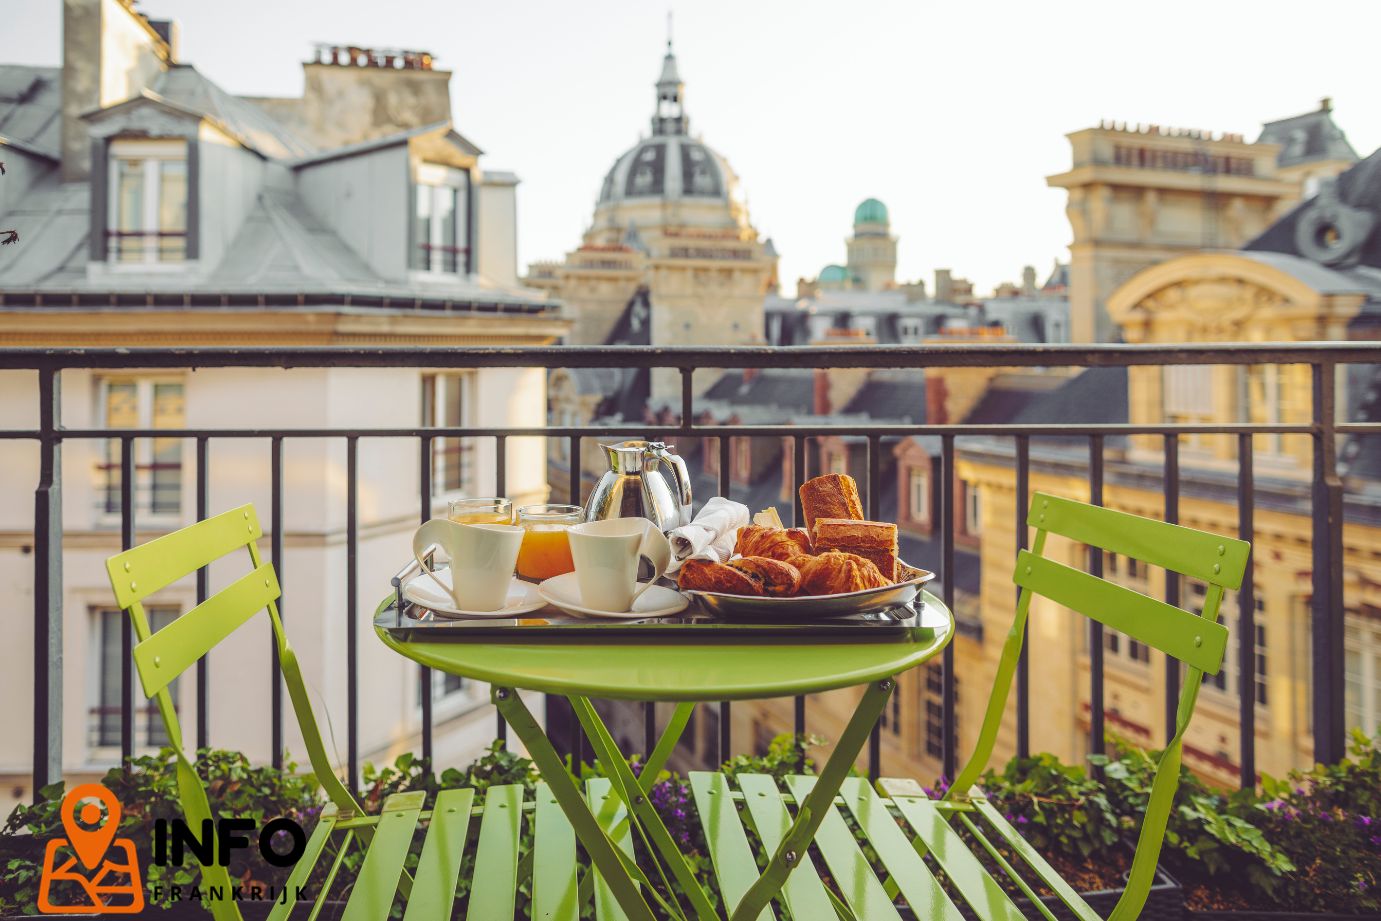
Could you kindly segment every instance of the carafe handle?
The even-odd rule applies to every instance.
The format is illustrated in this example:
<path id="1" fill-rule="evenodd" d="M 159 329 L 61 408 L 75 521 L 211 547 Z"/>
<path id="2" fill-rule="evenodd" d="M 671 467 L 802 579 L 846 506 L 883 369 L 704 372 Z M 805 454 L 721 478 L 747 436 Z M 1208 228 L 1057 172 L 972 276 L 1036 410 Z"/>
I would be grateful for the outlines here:
<path id="1" fill-rule="evenodd" d="M 683 459 L 672 451 L 664 444 L 657 444 L 650 446 L 651 453 L 661 462 L 668 465 L 672 468 L 677 491 L 677 501 L 679 508 L 679 520 L 670 526 L 677 527 L 690 523 L 692 519 L 692 498 L 691 481 L 688 469 Z"/>

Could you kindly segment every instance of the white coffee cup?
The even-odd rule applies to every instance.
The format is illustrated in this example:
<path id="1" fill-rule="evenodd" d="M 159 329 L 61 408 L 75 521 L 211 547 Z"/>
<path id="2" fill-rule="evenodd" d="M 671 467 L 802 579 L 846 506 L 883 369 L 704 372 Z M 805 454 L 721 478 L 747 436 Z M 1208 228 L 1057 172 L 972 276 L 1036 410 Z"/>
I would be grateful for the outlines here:
<path id="1" fill-rule="evenodd" d="M 666 537 L 651 521 L 641 518 L 616 518 L 574 525 L 567 530 L 582 605 L 595 610 L 622 613 L 630 611 L 635 600 L 664 573 L 671 560 L 671 549 Z M 652 575 L 648 582 L 639 586 L 637 577 L 640 559 L 647 559 L 652 568 Z"/>
<path id="2" fill-rule="evenodd" d="M 458 611 L 494 611 L 502 608 L 506 601 L 524 532 L 517 526 L 493 524 L 463 524 L 444 519 L 431 519 L 415 532 L 413 540 L 414 555 L 425 572 L 432 572 L 425 558 L 426 551 L 433 544 L 440 546 L 450 560 L 450 593 Z M 445 583 L 439 578 L 433 577 L 445 588 Z"/>

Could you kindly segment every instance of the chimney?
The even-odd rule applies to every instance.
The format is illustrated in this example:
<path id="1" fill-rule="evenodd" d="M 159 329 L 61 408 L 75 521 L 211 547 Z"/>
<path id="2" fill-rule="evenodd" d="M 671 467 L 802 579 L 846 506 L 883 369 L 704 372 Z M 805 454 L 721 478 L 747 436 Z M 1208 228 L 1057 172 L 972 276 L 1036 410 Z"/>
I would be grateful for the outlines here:
<path id="1" fill-rule="evenodd" d="M 168 49 L 168 63 L 175 63 L 179 60 L 180 52 L 180 28 L 175 20 L 148 20 L 149 25 L 162 40 Z"/>
<path id="2" fill-rule="evenodd" d="M 449 88 L 450 71 L 435 69 L 432 54 L 422 51 L 365 48 L 350 46 L 318 46 L 314 60 L 304 63 L 304 89 L 301 112 L 310 134 L 327 147 L 344 146 L 451 119 Z"/>
<path id="3" fill-rule="evenodd" d="M 142 15 L 133 10 L 131 0 L 63 0 L 63 50 L 61 131 L 63 180 L 80 180 L 90 176 L 91 144 L 86 124 L 81 119 L 82 114 L 140 95 L 165 69 L 172 56 L 169 44 Z M 176 35 L 169 22 L 169 35 Z"/>
<path id="4" fill-rule="evenodd" d="M 1037 289 L 1036 282 L 1036 271 L 1034 267 L 1028 265 L 1023 268 L 1022 275 L 1022 293 L 1027 296 L 1031 296 L 1035 294 Z"/>
<path id="5" fill-rule="evenodd" d="M 817 416 L 827 416 L 831 413 L 829 394 L 829 381 L 826 369 L 816 369 L 814 375 L 813 406 L 813 414 Z"/>
<path id="6" fill-rule="evenodd" d="M 953 284 L 952 273 L 950 269 L 935 269 L 935 288 L 934 297 L 936 301 L 949 302 L 953 297 Z"/>

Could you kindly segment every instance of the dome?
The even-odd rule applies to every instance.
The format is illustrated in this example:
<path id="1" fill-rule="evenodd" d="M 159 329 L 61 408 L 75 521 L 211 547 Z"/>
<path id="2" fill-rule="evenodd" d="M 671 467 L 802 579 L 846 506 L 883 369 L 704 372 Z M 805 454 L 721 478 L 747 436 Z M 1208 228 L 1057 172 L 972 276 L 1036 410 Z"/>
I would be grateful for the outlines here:
<path id="1" fill-rule="evenodd" d="M 702 143 L 683 134 L 661 134 L 645 139 L 619 157 L 605 177 L 598 200 L 600 205 L 633 199 L 645 199 L 727 201 L 730 196 L 731 171 L 723 157 Z"/>
<path id="2" fill-rule="evenodd" d="M 855 225 L 868 223 L 887 224 L 889 220 L 887 208 L 882 202 L 874 198 L 868 198 L 858 205 L 855 211 L 854 220 Z"/>
<path id="3" fill-rule="evenodd" d="M 820 271 L 817 281 L 822 282 L 844 282 L 849 280 L 849 271 L 844 267 L 837 264 L 829 264 Z"/>

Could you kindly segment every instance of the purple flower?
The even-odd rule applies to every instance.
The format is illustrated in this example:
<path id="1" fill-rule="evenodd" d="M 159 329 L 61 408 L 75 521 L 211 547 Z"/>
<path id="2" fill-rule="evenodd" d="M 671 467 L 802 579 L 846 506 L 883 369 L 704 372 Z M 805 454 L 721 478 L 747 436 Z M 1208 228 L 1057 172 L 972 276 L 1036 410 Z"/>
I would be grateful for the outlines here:
<path id="1" fill-rule="evenodd" d="M 1281 800 L 1277 799 L 1268 802 L 1263 805 L 1263 808 L 1269 811 L 1278 811 L 1284 807 L 1284 804 Z"/>
<path id="2" fill-rule="evenodd" d="M 1374 846 L 1381 847 L 1381 835 L 1370 836 L 1370 843 Z"/>
<path id="3" fill-rule="evenodd" d="M 1368 816 L 1359 815 L 1355 817 L 1355 823 L 1362 828 L 1366 828 L 1372 825 L 1373 821 L 1372 817 Z"/>

